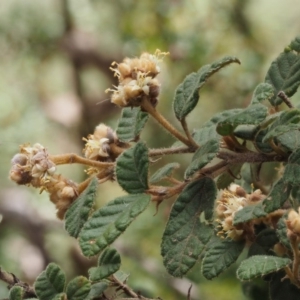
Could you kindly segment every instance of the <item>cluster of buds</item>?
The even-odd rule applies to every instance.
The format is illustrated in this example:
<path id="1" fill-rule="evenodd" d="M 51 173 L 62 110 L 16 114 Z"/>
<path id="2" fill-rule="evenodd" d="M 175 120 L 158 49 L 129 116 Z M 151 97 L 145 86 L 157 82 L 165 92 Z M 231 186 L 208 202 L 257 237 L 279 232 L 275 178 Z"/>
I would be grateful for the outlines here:
<path id="1" fill-rule="evenodd" d="M 115 161 L 116 157 L 126 149 L 130 146 L 125 143 L 120 142 L 117 137 L 117 136 L 114 130 L 102 123 L 95 128 L 95 129 L 93 134 L 88 135 L 88 138 L 82 138 L 86 142 L 85 147 L 83 150 L 84 156 L 89 159 L 98 161 L 109 162 Z"/>
<path id="2" fill-rule="evenodd" d="M 158 81 L 155 77 L 159 74 L 160 70 L 158 64 L 167 53 L 156 50 L 155 54 L 144 53 L 138 58 L 125 58 L 122 63 L 113 62 L 111 69 L 116 77 L 118 77 L 119 85 L 114 88 L 116 89 L 107 89 L 106 92 L 112 92 L 111 101 L 115 104 L 122 107 L 130 106 L 131 107 L 140 105 L 141 101 L 144 97 L 147 97 L 151 103 L 155 106 L 157 102 L 157 98 L 160 90 L 160 85 Z"/>
<path id="3" fill-rule="evenodd" d="M 24 145 L 20 146 L 20 152 L 15 155 L 11 161 L 12 165 L 10 172 L 10 179 L 21 185 L 32 185 L 33 187 L 40 188 L 41 191 L 46 190 L 50 195 L 50 199 L 56 206 L 58 210 L 57 214 L 60 219 L 62 219 L 67 209 L 78 196 L 77 187 L 72 181 L 65 179 L 60 175 L 55 174 L 56 166 L 54 162 L 50 160 L 46 149 L 41 144 L 35 144 L 31 147 L 30 145 Z"/>
<path id="4" fill-rule="evenodd" d="M 231 184 L 228 189 L 221 192 L 220 198 L 217 202 L 216 210 L 217 220 L 221 229 L 218 233 L 218 235 L 224 237 L 228 237 L 234 240 L 239 240 L 244 238 L 247 233 L 246 231 L 251 230 L 256 221 L 251 224 L 243 224 L 233 225 L 233 220 L 236 212 L 247 206 L 256 204 L 264 199 L 265 197 L 260 190 L 256 190 L 252 193 L 248 194 L 243 188 L 236 184 Z"/>

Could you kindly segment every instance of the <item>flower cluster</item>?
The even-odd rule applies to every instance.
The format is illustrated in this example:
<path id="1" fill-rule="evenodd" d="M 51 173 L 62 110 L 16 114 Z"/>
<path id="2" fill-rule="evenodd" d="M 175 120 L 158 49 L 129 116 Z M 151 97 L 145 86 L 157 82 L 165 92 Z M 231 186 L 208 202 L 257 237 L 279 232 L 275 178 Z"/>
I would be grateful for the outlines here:
<path id="1" fill-rule="evenodd" d="M 129 147 L 129 145 L 125 143 L 120 142 L 117 137 L 116 133 L 109 127 L 102 123 L 95 128 L 95 129 L 93 134 L 88 135 L 88 138 L 82 138 L 86 143 L 83 152 L 85 157 L 92 160 L 103 161 L 109 162 L 114 161 L 117 156 L 125 149 Z"/>
<path id="2" fill-rule="evenodd" d="M 141 101 L 146 96 L 154 106 L 157 102 L 157 98 L 160 90 L 160 85 L 158 81 L 155 77 L 159 74 L 160 70 L 158 64 L 167 53 L 156 50 L 155 54 L 144 53 L 138 58 L 125 58 L 122 63 L 113 62 L 111 69 L 116 77 L 118 77 L 119 85 L 113 89 L 107 89 L 106 92 L 112 92 L 111 102 L 121 107 L 132 106 L 139 106 Z"/>
<path id="3" fill-rule="evenodd" d="M 60 175 L 55 174 L 56 166 L 54 162 L 50 160 L 47 150 L 41 144 L 35 144 L 31 147 L 30 145 L 24 145 L 20 146 L 20 152 L 14 156 L 11 162 L 12 166 L 10 172 L 10 179 L 21 185 L 32 185 L 33 187 L 40 188 L 41 191 L 46 190 L 50 195 L 50 199 L 56 206 L 58 210 L 57 215 L 60 219 L 62 219 L 66 211 L 73 201 L 77 198 L 78 194 L 76 185 L 71 181 L 64 178 Z"/>
<path id="4" fill-rule="evenodd" d="M 221 229 L 218 233 L 219 236 L 223 236 L 228 237 L 234 240 L 238 240 L 243 238 L 247 224 L 241 223 L 243 224 L 233 225 L 233 221 L 235 213 L 243 208 L 247 206 L 256 204 L 264 199 L 265 197 L 260 190 L 255 190 L 252 194 L 247 194 L 245 190 L 241 187 L 235 184 L 231 184 L 228 189 L 221 192 L 220 198 L 217 202 L 216 210 L 217 220 Z"/>

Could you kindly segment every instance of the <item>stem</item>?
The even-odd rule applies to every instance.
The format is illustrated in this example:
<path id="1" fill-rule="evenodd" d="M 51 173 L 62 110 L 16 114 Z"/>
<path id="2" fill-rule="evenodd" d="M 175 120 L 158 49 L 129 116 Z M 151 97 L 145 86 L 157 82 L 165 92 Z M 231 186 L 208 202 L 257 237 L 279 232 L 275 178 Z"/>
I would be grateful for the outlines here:
<path id="1" fill-rule="evenodd" d="M 87 159 L 80 156 L 76 154 L 72 153 L 67 153 L 69 154 L 55 155 L 50 155 L 49 158 L 52 161 L 57 165 L 75 163 L 77 163 L 94 167 L 100 168 L 104 168 L 115 165 L 111 162 L 101 162 Z"/>
<path id="2" fill-rule="evenodd" d="M 119 280 L 116 276 L 112 275 L 112 281 L 120 287 L 127 295 L 136 299 L 151 300 L 148 298 L 146 298 L 136 293 L 127 285 Z"/>
<path id="3" fill-rule="evenodd" d="M 150 149 L 149 151 L 149 155 L 150 157 L 163 155 L 176 154 L 189 153 L 193 153 L 194 151 L 194 150 L 184 146 L 180 147 L 174 148 L 168 148 L 154 149 Z"/>
<path id="4" fill-rule="evenodd" d="M 20 286 L 24 288 L 26 298 L 30 298 L 37 297 L 36 292 L 35 294 L 34 288 L 30 286 L 26 283 L 19 280 L 14 274 L 2 271 L 0 267 L 0 279 L 8 284 L 9 289 L 16 285 L 16 286 Z"/>
<path id="5" fill-rule="evenodd" d="M 280 99 L 282 99 L 285 104 L 290 108 L 294 108 L 294 107 L 287 95 L 286 95 L 284 91 L 280 91 L 277 95 Z"/>
<path id="6" fill-rule="evenodd" d="M 141 108 L 147 112 L 161 125 L 175 137 L 189 147 L 194 148 L 194 145 L 184 136 L 165 119 L 152 105 L 145 96 L 141 102 Z"/>
<path id="7" fill-rule="evenodd" d="M 187 122 L 186 124 L 186 120 L 184 117 L 181 121 L 181 124 L 188 139 L 193 146 L 193 147 L 198 148 L 199 146 L 194 140 L 191 135 L 188 129 Z"/>
<path id="8" fill-rule="evenodd" d="M 292 248 L 294 260 L 293 258 L 293 265 L 292 270 L 293 276 L 295 281 L 299 284 L 299 262 L 300 264 L 299 257 L 299 251 L 298 249 L 299 239 L 298 237 L 294 239 L 290 239 L 290 243 Z"/>

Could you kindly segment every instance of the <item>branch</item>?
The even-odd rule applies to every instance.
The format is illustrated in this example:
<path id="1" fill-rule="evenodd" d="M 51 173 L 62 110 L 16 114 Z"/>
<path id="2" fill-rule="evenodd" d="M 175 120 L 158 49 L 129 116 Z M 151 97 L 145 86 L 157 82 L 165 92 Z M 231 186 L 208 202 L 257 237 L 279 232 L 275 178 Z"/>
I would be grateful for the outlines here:
<path id="1" fill-rule="evenodd" d="M 10 289 L 14 286 L 19 286 L 23 288 L 25 292 L 24 298 L 28 298 L 37 297 L 33 287 L 29 286 L 30 285 L 26 283 L 19 280 L 14 274 L 3 271 L 0 267 L 0 279 L 8 284 L 8 288 Z"/>

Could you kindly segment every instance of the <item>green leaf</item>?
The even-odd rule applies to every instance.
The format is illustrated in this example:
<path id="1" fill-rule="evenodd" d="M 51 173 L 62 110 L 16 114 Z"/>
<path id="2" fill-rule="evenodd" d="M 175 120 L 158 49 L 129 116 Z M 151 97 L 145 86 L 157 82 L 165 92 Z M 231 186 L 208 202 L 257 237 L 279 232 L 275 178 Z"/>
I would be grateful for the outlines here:
<path id="1" fill-rule="evenodd" d="M 290 131 L 291 130 L 298 130 L 300 127 L 299 123 L 300 121 L 300 111 L 297 109 L 292 109 L 288 111 L 283 111 L 275 121 L 268 126 L 268 131 L 264 138 L 263 138 L 262 142 L 266 143 L 269 140 L 273 138 L 277 137 Z"/>
<path id="2" fill-rule="evenodd" d="M 297 90 L 300 83 L 300 57 L 292 51 L 286 51 L 281 53 L 277 59 L 272 63 L 266 75 L 265 82 L 272 84 L 275 90 L 275 95 L 270 99 L 270 103 L 274 106 L 280 105 L 283 101 L 277 95 L 279 91 L 284 91 L 287 96 L 290 97 L 295 94 Z"/>
<path id="3" fill-rule="evenodd" d="M 218 238 L 219 239 L 215 239 L 213 243 L 209 243 L 204 259 L 202 261 L 202 273 L 206 279 L 210 280 L 216 277 L 229 267 L 233 263 L 235 262 L 244 248 L 245 243 L 243 242 L 230 240 L 226 240 Z"/>
<path id="4" fill-rule="evenodd" d="M 267 107 L 259 103 L 257 104 L 251 105 L 239 113 L 233 116 L 231 116 L 219 123 L 218 123 L 217 127 L 217 131 L 219 134 L 224 136 L 232 134 L 235 128 L 239 125 L 247 124 L 250 125 L 256 125 L 260 123 L 267 117 L 268 111 Z"/>
<path id="5" fill-rule="evenodd" d="M 58 293 L 60 294 L 56 294 L 52 299 L 53 300 L 66 300 L 66 294 L 64 293 Z"/>
<path id="6" fill-rule="evenodd" d="M 215 115 L 200 128 L 195 130 L 192 135 L 193 138 L 197 144 L 202 145 L 206 143 L 208 141 L 212 139 L 216 140 L 220 140 L 221 136 L 217 133 L 216 128 L 218 123 L 221 122 L 229 117 L 237 114 L 241 112 L 243 110 L 241 109 L 230 109 L 232 110 L 227 110 L 222 112 Z"/>
<path id="7" fill-rule="evenodd" d="M 24 289 L 20 286 L 14 286 L 10 289 L 9 294 L 9 300 L 22 300 L 23 298 L 24 293 Z"/>
<path id="8" fill-rule="evenodd" d="M 252 105 L 260 103 L 266 100 L 270 100 L 274 95 L 274 89 L 272 85 L 267 83 L 260 83 L 256 88 L 253 95 L 251 102 Z"/>
<path id="9" fill-rule="evenodd" d="M 104 291 L 108 288 L 108 283 L 104 282 L 99 282 L 92 285 L 89 293 L 86 299 L 87 300 L 101 299 L 101 296 Z"/>
<path id="10" fill-rule="evenodd" d="M 284 172 L 283 179 L 285 182 L 290 184 L 294 186 L 300 184 L 300 148 L 298 149 L 296 149 L 290 156 Z"/>
<path id="11" fill-rule="evenodd" d="M 259 204 L 250 205 L 243 208 L 235 213 L 233 223 L 235 225 L 247 222 L 253 219 L 256 219 L 264 216 L 267 214 L 264 210 L 263 206 L 261 202 L 257 203 Z"/>
<path id="12" fill-rule="evenodd" d="M 274 152 L 274 151 L 270 145 L 271 144 L 263 142 L 263 140 L 268 131 L 267 127 L 266 129 L 259 130 L 255 137 L 255 145 L 258 150 L 263 153 L 270 153 Z"/>
<path id="13" fill-rule="evenodd" d="M 270 193 L 267 197 L 263 202 L 265 212 L 270 213 L 278 209 L 280 209 L 285 202 L 289 197 L 291 189 L 291 186 L 287 183 L 285 182 L 284 178 L 280 178 L 275 184 L 272 189 Z"/>
<path id="14" fill-rule="evenodd" d="M 298 288 L 287 279 L 282 278 L 286 277 L 286 273 L 282 271 L 281 271 L 274 274 L 269 284 L 270 298 L 270 300 L 286 300 L 284 299 L 293 300 L 299 300 L 300 298 L 300 289 Z"/>
<path id="15" fill-rule="evenodd" d="M 113 274 L 117 271 L 119 270 L 121 263 L 121 258 L 119 254 L 115 249 L 111 248 L 109 248 L 104 251 L 99 260 L 98 265 L 100 267 L 94 267 L 90 269 L 89 270 L 89 277 L 91 281 L 95 282 L 107 277 Z"/>
<path id="16" fill-rule="evenodd" d="M 79 235 L 79 243 L 84 255 L 88 257 L 98 254 L 114 241 L 117 237 L 121 235 L 125 230 L 138 215 L 145 210 L 150 201 L 150 196 L 145 194 L 137 194 L 133 195 L 129 195 L 120 197 L 117 198 L 98 210 L 94 212 L 90 219 L 85 224 Z"/>
<path id="17" fill-rule="evenodd" d="M 256 134 L 258 131 L 258 126 L 254 125 L 239 125 L 234 129 L 233 134 L 237 137 L 246 140 L 252 140 L 254 139 Z"/>
<path id="18" fill-rule="evenodd" d="M 150 181 L 153 184 L 158 182 L 164 179 L 172 176 L 174 170 L 179 168 L 180 167 L 179 163 L 174 162 L 166 165 L 158 170 L 151 176 Z"/>
<path id="19" fill-rule="evenodd" d="M 63 272 L 59 266 L 54 263 L 50 263 L 47 267 L 45 271 L 44 271 L 38 276 L 34 285 L 35 290 L 37 295 L 40 300 L 50 300 L 56 296 L 57 295 L 63 292 L 65 284 L 65 276 Z"/>
<path id="20" fill-rule="evenodd" d="M 116 170 L 117 180 L 121 187 L 127 192 L 133 194 L 143 193 L 144 191 L 148 189 L 148 168 L 149 164 L 148 155 L 148 150 L 146 146 L 143 142 L 138 142 L 135 146 L 125 151 L 118 157 L 116 166 Z"/>
<path id="21" fill-rule="evenodd" d="M 97 189 L 98 182 L 97 178 L 93 178 L 86 189 L 82 192 L 79 196 L 67 211 L 65 218 L 66 221 L 65 226 L 66 231 L 73 237 L 77 238 L 81 229 L 88 218 L 93 205 L 95 200 Z"/>
<path id="22" fill-rule="evenodd" d="M 199 91 L 205 83 L 207 79 L 222 68 L 231 63 L 240 63 L 238 59 L 234 57 L 224 57 L 224 58 L 210 65 L 206 65 L 199 70 L 188 75 L 184 80 L 177 88 L 175 92 L 175 96 L 173 106 L 176 117 L 178 120 L 182 120 L 194 109 L 198 102 L 199 98 Z"/>
<path id="23" fill-rule="evenodd" d="M 279 220 L 277 224 L 277 228 L 276 233 L 280 241 L 287 249 L 291 249 L 290 241 L 288 237 L 287 236 L 287 227 L 286 222 L 288 214 L 289 213 L 285 213 Z"/>
<path id="24" fill-rule="evenodd" d="M 287 151 L 293 152 L 295 149 L 300 148 L 300 133 L 299 129 L 294 129 L 290 128 L 293 126 L 288 126 L 289 128 L 289 130 L 275 137 L 275 141 L 277 145 Z M 298 125 L 295 126 L 298 127 Z"/>
<path id="25" fill-rule="evenodd" d="M 295 51 L 299 53 L 300 51 L 300 38 L 299 36 L 297 37 L 293 40 L 289 46 L 290 49 Z"/>
<path id="26" fill-rule="evenodd" d="M 91 288 L 91 284 L 89 280 L 86 277 L 82 276 L 78 276 L 71 280 L 67 286 L 66 290 L 67 298 L 69 300 L 85 300 L 89 293 Z"/>
<path id="27" fill-rule="evenodd" d="M 289 265 L 292 261 L 287 258 L 282 258 L 274 256 L 256 255 L 244 260 L 241 264 L 237 270 L 237 278 L 243 281 L 247 280 L 251 280 L 257 277 L 263 276 L 270 273 L 275 272 Z"/>
<path id="28" fill-rule="evenodd" d="M 190 177 L 196 172 L 201 169 L 206 165 L 215 157 L 218 152 L 219 148 L 219 141 L 217 140 L 210 140 L 207 142 L 196 151 L 192 159 L 191 163 L 188 167 L 185 173 L 185 179 L 189 178 Z"/>
<path id="29" fill-rule="evenodd" d="M 118 139 L 124 142 L 128 142 L 135 141 L 137 140 L 149 117 L 148 113 L 140 111 L 140 107 L 135 107 L 131 108 L 129 107 L 125 107 L 127 108 L 123 108 L 121 118 L 119 121 L 118 126 L 116 132 Z"/>
<path id="30" fill-rule="evenodd" d="M 188 185 L 179 196 L 172 208 L 169 219 L 162 238 L 161 252 L 164 264 L 168 272 L 175 277 L 180 277 L 187 273 L 192 268 L 203 252 L 212 235 L 212 228 L 201 222 L 199 217 L 202 212 L 205 212 L 205 218 L 210 219 L 213 214 L 214 201 L 217 193 L 214 181 L 207 177 L 193 182 Z"/>

